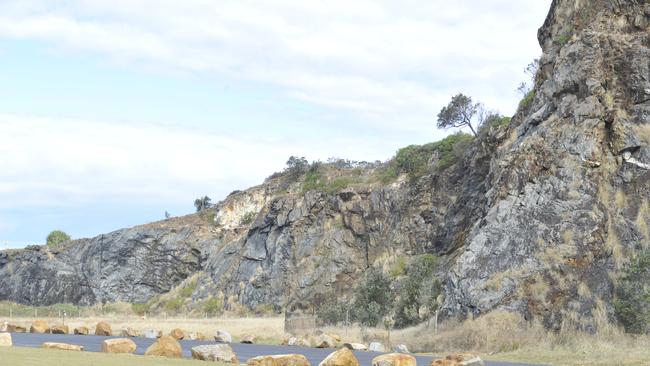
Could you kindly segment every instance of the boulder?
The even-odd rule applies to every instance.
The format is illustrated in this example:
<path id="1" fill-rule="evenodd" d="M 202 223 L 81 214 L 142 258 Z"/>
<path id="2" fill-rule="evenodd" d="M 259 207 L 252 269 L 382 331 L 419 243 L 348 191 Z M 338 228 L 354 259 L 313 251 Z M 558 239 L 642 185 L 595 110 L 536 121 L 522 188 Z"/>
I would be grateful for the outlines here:
<path id="1" fill-rule="evenodd" d="M 46 342 L 42 344 L 42 348 L 49 349 L 59 350 L 72 351 L 82 351 L 84 350 L 83 346 L 63 343 L 50 342 Z"/>
<path id="2" fill-rule="evenodd" d="M 356 358 L 354 354 L 350 349 L 344 347 L 327 356 L 318 366 L 360 366 L 358 359 Z"/>
<path id="3" fill-rule="evenodd" d="M 186 336 L 184 331 L 179 328 L 176 328 L 172 330 L 169 335 L 175 339 L 178 340 L 183 340 Z"/>
<path id="4" fill-rule="evenodd" d="M 7 332 L 8 330 L 7 331 L 8 326 L 8 322 L 5 321 L 0 327 L 0 332 Z"/>
<path id="5" fill-rule="evenodd" d="M 232 343 L 232 336 L 228 332 L 221 330 L 217 330 L 214 337 L 216 342 L 219 343 Z"/>
<path id="6" fill-rule="evenodd" d="M 430 366 L 483 366 L 485 365 L 481 358 L 475 355 L 469 354 L 455 354 L 453 355 L 449 355 L 443 359 L 438 359 L 431 362 Z"/>
<path id="7" fill-rule="evenodd" d="M 162 331 L 158 330 L 150 329 L 144 331 L 144 337 L 146 338 L 153 339 L 162 337 Z"/>
<path id="8" fill-rule="evenodd" d="M 41 334 L 46 333 L 50 333 L 50 327 L 45 321 L 41 320 L 37 320 L 32 323 L 32 324 L 30 328 L 30 333 L 39 333 Z"/>
<path id="9" fill-rule="evenodd" d="M 333 339 L 338 343 L 340 343 L 342 340 L 341 336 L 334 333 L 324 333 Z"/>
<path id="10" fill-rule="evenodd" d="M 182 358 L 182 348 L 180 344 L 177 339 L 172 336 L 162 336 L 155 341 L 152 345 L 148 347 L 145 353 L 146 356 L 159 356 L 173 358 Z"/>
<path id="11" fill-rule="evenodd" d="M 205 335 L 199 332 L 191 332 L 186 335 L 185 339 L 190 340 L 205 340 Z"/>
<path id="12" fill-rule="evenodd" d="M 329 335 L 324 333 L 319 336 L 318 337 L 315 344 L 316 344 L 316 348 L 336 348 L 338 341 L 337 343 L 336 339 Z"/>
<path id="13" fill-rule="evenodd" d="M 384 346 L 382 343 L 378 342 L 371 342 L 369 345 L 369 351 L 376 352 L 380 352 L 382 353 L 386 351 Z"/>
<path id="14" fill-rule="evenodd" d="M 275 355 L 261 356 L 250 358 L 247 362 L 247 366 L 312 366 L 308 360 L 304 355 L 298 354 L 284 354 L 282 355 Z"/>
<path id="15" fill-rule="evenodd" d="M 368 350 L 368 348 L 365 344 L 357 343 L 344 343 L 343 346 L 349 349 L 354 350 L 359 350 L 364 351 Z"/>
<path id="16" fill-rule="evenodd" d="M 102 336 L 112 336 L 112 331 L 111 326 L 107 323 L 103 321 L 100 321 L 96 326 L 95 331 L 95 335 Z"/>
<path id="17" fill-rule="evenodd" d="M 283 340 L 282 345 L 289 346 L 298 346 L 303 347 L 308 346 L 308 342 L 304 339 L 292 336 Z"/>
<path id="18" fill-rule="evenodd" d="M 10 333 L 0 333 L 0 347 L 8 347 L 12 346 L 12 337 Z"/>
<path id="19" fill-rule="evenodd" d="M 8 324 L 7 327 L 7 332 L 12 333 L 26 333 L 27 330 L 26 327 L 16 325 L 12 324 Z"/>
<path id="20" fill-rule="evenodd" d="M 416 366 L 416 360 L 413 356 L 402 353 L 392 353 L 390 354 L 386 354 L 375 357 L 372 361 L 372 366 Z"/>
<path id="21" fill-rule="evenodd" d="M 65 325 L 56 325 L 50 328 L 50 332 L 53 334 L 69 334 L 69 327 Z"/>
<path id="22" fill-rule="evenodd" d="M 123 337 L 139 337 L 140 335 L 139 331 L 129 327 L 125 328 L 123 328 L 120 335 Z"/>
<path id="23" fill-rule="evenodd" d="M 80 326 L 74 329 L 74 334 L 77 335 L 87 335 L 89 334 L 89 330 L 88 327 L 82 326 Z"/>
<path id="24" fill-rule="evenodd" d="M 223 343 L 224 344 L 208 345 L 204 345 L 193 347 L 191 350 L 192 358 L 194 359 L 206 361 L 215 361 L 228 363 L 239 364 L 239 361 L 236 355 L 230 346 L 230 345 Z"/>
<path id="25" fill-rule="evenodd" d="M 394 347 L 394 352 L 399 353 L 406 353 L 406 354 L 410 353 L 410 352 L 407 346 L 403 344 L 400 344 Z"/>
<path id="26" fill-rule="evenodd" d="M 251 335 L 247 335 L 242 339 L 241 343 L 248 344 L 254 344 L 256 339 L 255 336 Z"/>
<path id="27" fill-rule="evenodd" d="M 131 339 L 127 338 L 118 338 L 114 339 L 107 339 L 102 342 L 102 352 L 107 353 L 134 353 L 137 347 L 135 343 Z"/>

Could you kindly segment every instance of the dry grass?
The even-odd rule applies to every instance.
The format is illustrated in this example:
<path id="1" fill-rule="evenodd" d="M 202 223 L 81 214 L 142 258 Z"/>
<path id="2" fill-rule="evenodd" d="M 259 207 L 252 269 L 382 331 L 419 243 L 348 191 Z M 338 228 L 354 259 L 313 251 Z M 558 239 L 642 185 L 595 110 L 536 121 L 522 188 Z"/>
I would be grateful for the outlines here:
<path id="1" fill-rule="evenodd" d="M 0 347 L 0 366 L 31 366 L 54 365 L 77 366 L 112 366 L 116 365 L 127 366 L 192 366 L 205 365 L 205 361 L 200 361 L 185 359 L 173 359 L 158 357 L 141 356 L 120 354 L 111 354 L 87 352 L 77 352 L 50 350 L 35 348 L 5 347 Z M 224 366 L 224 363 L 210 363 L 210 365 Z"/>
<path id="2" fill-rule="evenodd" d="M 66 324 L 72 329 L 79 326 L 86 326 L 93 331 L 96 324 L 102 320 L 107 321 L 111 326 L 114 333 L 118 335 L 122 328 L 128 327 L 141 331 L 149 329 L 161 330 L 164 334 L 168 334 L 172 329 L 179 328 L 187 332 L 199 332 L 210 338 L 218 330 L 226 330 L 233 336 L 233 340 L 237 341 L 248 335 L 255 335 L 258 343 L 271 344 L 280 344 L 284 336 L 284 317 L 256 318 L 210 318 L 206 319 L 186 318 L 150 318 L 144 319 L 132 316 L 113 316 L 111 317 L 73 318 L 66 320 Z M 13 324 L 24 325 L 28 330 L 34 318 L 0 318 L 0 323 L 7 321 Z M 52 325 L 61 323 L 61 318 L 40 318 Z"/>
<path id="3" fill-rule="evenodd" d="M 650 124 L 643 124 L 645 125 L 640 125 L 635 128 L 635 131 L 640 140 L 647 145 L 650 145 Z"/>

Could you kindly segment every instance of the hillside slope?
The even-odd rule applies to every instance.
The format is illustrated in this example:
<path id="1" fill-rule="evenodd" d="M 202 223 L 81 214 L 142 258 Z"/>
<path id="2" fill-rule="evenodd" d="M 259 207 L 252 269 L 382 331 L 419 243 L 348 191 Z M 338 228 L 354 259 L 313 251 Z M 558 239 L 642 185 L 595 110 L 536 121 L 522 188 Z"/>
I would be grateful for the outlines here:
<path id="1" fill-rule="evenodd" d="M 339 189 L 304 189 L 304 175 L 292 182 L 281 176 L 270 178 L 260 186 L 232 194 L 214 208 L 195 215 L 158 222 L 74 242 L 56 250 L 38 247 L 0 253 L 0 298 L 26 303 L 74 302 L 84 304 L 121 300 L 140 303 L 193 281 L 188 306 L 197 306 L 216 296 L 228 306 L 274 306 L 276 310 L 314 308 L 334 296 L 344 298 L 369 266 L 390 262 L 394 257 L 431 253 L 440 255 L 444 292 L 444 314 L 480 314 L 500 307 L 543 319 L 551 328 L 575 314 L 590 315 L 596 307 L 610 313 L 616 278 L 630 256 L 650 243 L 649 173 L 650 54 L 649 7 L 633 0 L 605 1 L 554 0 L 538 38 L 544 52 L 531 103 L 522 106 L 509 125 L 489 127 L 449 165 L 441 150 L 432 149 L 423 175 L 410 179 L 404 175 L 388 183 L 368 178 L 377 174 L 378 166 L 342 170 L 326 167 L 327 175 L 345 174 L 366 177 Z M 582 327 L 589 328 L 590 316 L 584 316 Z"/>

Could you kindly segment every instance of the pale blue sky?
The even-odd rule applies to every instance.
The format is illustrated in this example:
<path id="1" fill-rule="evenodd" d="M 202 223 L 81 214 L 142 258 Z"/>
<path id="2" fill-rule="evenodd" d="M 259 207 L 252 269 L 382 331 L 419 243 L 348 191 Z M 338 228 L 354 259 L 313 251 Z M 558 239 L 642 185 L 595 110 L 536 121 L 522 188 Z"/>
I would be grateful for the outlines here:
<path id="1" fill-rule="evenodd" d="M 205 193 L 217 201 L 232 191 L 260 183 L 266 176 L 281 169 L 289 155 L 303 155 L 312 160 L 336 156 L 362 160 L 387 160 L 400 146 L 437 140 L 449 132 L 435 130 L 435 115 L 452 94 L 463 91 L 502 113 L 512 113 L 519 98 L 514 88 L 525 78 L 523 67 L 540 53 L 535 34 L 544 19 L 550 0 L 423 1 L 337 0 L 326 1 L 166 0 L 7 0 L 0 2 L 0 249 L 42 243 L 49 230 L 62 229 L 78 239 L 162 218 L 166 210 L 177 216 L 193 212 L 192 199 Z"/>

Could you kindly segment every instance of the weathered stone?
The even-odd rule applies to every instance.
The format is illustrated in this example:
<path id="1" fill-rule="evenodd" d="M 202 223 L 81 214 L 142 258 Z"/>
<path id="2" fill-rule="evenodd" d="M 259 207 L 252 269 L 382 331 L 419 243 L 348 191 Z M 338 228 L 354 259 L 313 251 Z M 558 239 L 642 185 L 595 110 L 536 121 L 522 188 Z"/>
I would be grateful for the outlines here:
<path id="1" fill-rule="evenodd" d="M 360 350 L 364 351 L 368 350 L 368 348 L 365 344 L 359 343 L 344 343 L 342 346 L 352 350 Z"/>
<path id="2" fill-rule="evenodd" d="M 79 326 L 74 329 L 74 334 L 77 335 L 87 335 L 89 334 L 89 330 L 88 327 L 84 326 Z"/>
<path id="3" fill-rule="evenodd" d="M 410 352 L 407 346 L 403 344 L 399 344 L 394 347 L 394 352 L 400 353 L 404 353 L 406 354 L 410 353 Z"/>
<path id="4" fill-rule="evenodd" d="M 144 331 L 144 337 L 149 339 L 153 339 L 162 337 L 162 331 L 158 330 L 150 329 Z"/>
<path id="5" fill-rule="evenodd" d="M 112 331 L 111 327 L 107 322 L 101 321 L 96 325 L 95 331 L 95 335 L 102 336 L 112 336 Z"/>
<path id="6" fill-rule="evenodd" d="M 0 333 L 0 347 L 8 347 L 12 346 L 12 337 L 10 333 L 8 333 L 2 332 L 4 333 Z"/>
<path id="7" fill-rule="evenodd" d="M 312 366 L 308 360 L 304 355 L 298 354 L 283 354 L 281 355 L 275 355 L 261 356 L 250 358 L 247 362 L 247 366 Z"/>
<path id="8" fill-rule="evenodd" d="M 318 366 L 358 366 L 360 365 L 358 360 L 352 351 L 347 348 L 343 347 L 327 356 Z"/>
<path id="9" fill-rule="evenodd" d="M 386 350 L 383 344 L 375 341 L 370 343 L 368 349 L 372 352 L 386 352 Z"/>
<path id="10" fill-rule="evenodd" d="M 12 333 L 26 333 L 27 329 L 25 327 L 13 324 L 8 324 L 7 327 L 7 332 Z"/>
<path id="11" fill-rule="evenodd" d="M 84 350 L 83 346 L 70 344 L 62 343 L 50 342 L 46 342 L 42 344 L 42 348 L 49 349 L 59 350 L 72 351 L 82 351 Z"/>
<path id="12" fill-rule="evenodd" d="M 69 334 L 69 327 L 66 325 L 55 325 L 50 328 L 50 332 L 53 334 Z"/>
<path id="13" fill-rule="evenodd" d="M 338 343 L 335 338 L 334 339 L 331 335 L 323 333 L 316 340 L 316 348 L 336 348 Z"/>
<path id="14" fill-rule="evenodd" d="M 145 355 L 150 356 L 159 356 L 173 358 L 182 358 L 182 348 L 180 344 L 175 337 L 171 336 L 162 336 L 155 341 L 152 345 L 147 348 Z"/>
<path id="15" fill-rule="evenodd" d="M 251 335 L 247 335 L 242 339 L 241 343 L 248 344 L 254 344 L 256 339 L 255 336 Z"/>
<path id="16" fill-rule="evenodd" d="M 41 320 L 35 320 L 30 327 L 30 333 L 39 333 L 41 334 L 46 333 L 50 333 L 50 326 L 45 321 Z"/>
<path id="17" fill-rule="evenodd" d="M 172 330 L 169 335 L 171 336 L 177 340 L 183 340 L 186 336 L 185 332 L 179 328 L 176 328 Z"/>
<path id="18" fill-rule="evenodd" d="M 484 362 L 478 356 L 467 354 L 457 354 L 453 355 L 450 355 L 443 359 L 438 359 L 431 362 L 430 366 L 485 366 Z"/>
<path id="19" fill-rule="evenodd" d="M 191 349 L 192 358 L 194 359 L 206 361 L 213 361 L 237 364 L 239 363 L 238 359 L 236 355 L 232 349 L 229 344 L 223 343 L 221 344 L 196 346 Z"/>
<path id="20" fill-rule="evenodd" d="M 217 343 L 232 343 L 232 336 L 228 332 L 221 330 L 217 330 L 215 334 L 214 338 Z"/>
<path id="21" fill-rule="evenodd" d="M 127 328 L 123 328 L 121 331 L 120 336 L 125 337 L 138 337 L 140 336 L 139 332 L 135 329 L 128 327 Z"/>
<path id="22" fill-rule="evenodd" d="M 134 353 L 137 347 L 137 345 L 131 339 L 127 338 L 118 338 L 114 339 L 107 339 L 102 342 L 102 352 L 107 353 Z"/>
<path id="23" fill-rule="evenodd" d="M 206 339 L 205 335 L 199 332 L 189 332 L 186 337 L 185 339 L 192 340 L 204 340 Z"/>
<path id="24" fill-rule="evenodd" d="M 392 353 L 390 354 L 386 354 L 375 357 L 372 361 L 372 366 L 416 366 L 416 360 L 413 356 L 402 353 Z"/>

